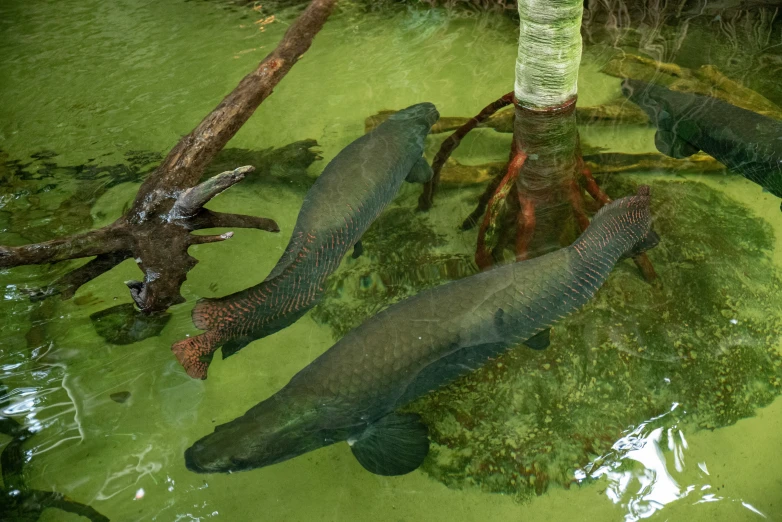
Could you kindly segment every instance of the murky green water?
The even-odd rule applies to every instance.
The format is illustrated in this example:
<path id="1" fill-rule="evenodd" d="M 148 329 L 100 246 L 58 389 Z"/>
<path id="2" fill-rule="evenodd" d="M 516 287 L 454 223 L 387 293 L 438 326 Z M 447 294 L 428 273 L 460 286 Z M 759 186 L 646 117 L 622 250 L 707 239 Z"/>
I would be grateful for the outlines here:
<path id="1" fill-rule="evenodd" d="M 199 262 L 181 289 L 188 302 L 174 307 L 159 334 L 129 345 L 105 341 L 91 315 L 131 300 L 123 281 L 140 277 L 133 259 L 82 287 L 72 299 L 30 302 L 24 289 L 41 287 L 79 263 L 1 270 L 0 380 L 6 387 L 3 412 L 36 432 L 25 444 L 24 478 L 29 488 L 59 492 L 116 520 L 486 520 L 521 518 L 528 520 L 746 520 L 782 518 L 779 434 L 782 427 L 782 220 L 777 199 L 739 176 L 631 172 L 600 178 L 615 197 L 631 192 L 633 184 L 651 183 L 662 244 L 649 255 L 662 277 L 653 289 L 640 280 L 629 261 L 620 264 L 592 304 L 554 328 L 551 349 L 538 354 L 520 349 L 412 406 L 429 424 L 434 449 L 421 469 L 403 477 L 379 477 L 365 472 L 342 443 L 263 469 L 228 475 L 197 475 L 185 469 L 182 452 L 196 440 L 272 394 L 349 329 L 387 305 L 427 287 L 472 274 L 477 230 L 458 230 L 485 185 L 449 186 L 428 214 L 414 213 L 420 186 L 408 184 L 366 236 L 364 257 L 344 260 L 321 304 L 292 326 L 255 343 L 231 359 L 214 361 L 206 381 L 189 379 L 170 352 L 170 344 L 194 332 L 189 312 L 198 297 L 222 296 L 262 281 L 285 248 L 308 184 L 337 152 L 364 132 L 364 119 L 380 111 L 431 100 L 444 116 L 469 116 L 512 88 L 517 24 L 498 13 L 464 18 L 436 8 L 370 12 L 351 6 L 333 16 L 307 53 L 230 143 L 235 156 L 314 138 L 324 159 L 273 167 L 265 179 L 249 179 L 209 203 L 211 209 L 273 217 L 280 224 L 281 234 L 239 229 L 230 241 L 190 248 Z M 131 201 L 144 174 L 272 49 L 291 20 L 286 16 L 258 31 L 258 13 L 213 2 L 4 2 L 0 7 L 0 176 L 0 244 L 18 246 L 111 223 Z M 747 46 L 740 18 L 736 46 L 724 21 L 693 26 L 672 59 L 689 68 L 712 62 L 776 103 L 782 103 L 778 64 L 782 30 L 774 18 L 754 17 L 755 46 Z M 597 106 L 619 96 L 619 81 L 599 70 L 616 53 L 607 34 L 596 32 L 581 65 L 579 106 Z M 585 145 L 623 152 L 654 152 L 653 129 L 643 126 L 580 126 Z M 471 133 L 453 157 L 467 165 L 506 159 L 511 135 L 483 129 Z M 42 520 L 79 519 L 49 508 Z M 444 134 L 426 145 L 430 160 Z"/>

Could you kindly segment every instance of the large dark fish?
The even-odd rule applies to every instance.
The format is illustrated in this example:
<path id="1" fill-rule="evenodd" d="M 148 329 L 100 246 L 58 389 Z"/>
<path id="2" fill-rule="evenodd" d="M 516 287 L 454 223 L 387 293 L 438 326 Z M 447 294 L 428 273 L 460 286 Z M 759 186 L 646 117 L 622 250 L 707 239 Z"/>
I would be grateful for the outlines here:
<path id="1" fill-rule="evenodd" d="M 361 252 L 360 237 L 397 193 L 403 181 L 424 182 L 431 178 L 432 171 L 422 156 L 425 136 L 440 116 L 432 103 L 421 103 L 399 111 L 372 131 L 351 143 L 330 162 L 305 196 L 291 239 L 278 263 L 261 284 L 221 298 L 199 300 L 192 312 L 193 323 L 205 333 L 175 343 L 171 349 L 190 376 L 205 379 L 212 355 L 222 345 L 225 359 L 252 341 L 272 334 L 294 323 L 317 303 L 323 292 L 325 280 L 337 267 L 346 252 L 355 245 L 354 256 Z"/>
<path id="2" fill-rule="evenodd" d="M 675 158 L 685 158 L 701 150 L 709 154 L 729 168 L 757 184 L 777 197 L 782 197 L 782 122 L 730 104 L 715 98 L 688 93 L 672 91 L 664 87 L 637 80 L 625 79 L 622 84 L 623 93 L 646 112 L 657 129 L 655 144 L 660 152 Z"/>
<path id="3" fill-rule="evenodd" d="M 188 469 L 203 473 L 247 470 L 277 463 L 345 439 L 360 463 L 371 472 L 384 475 L 404 474 L 417 468 L 428 452 L 427 430 L 417 415 L 394 411 L 413 400 L 484 364 L 487 360 L 522 342 L 543 349 L 550 326 L 588 302 L 607 278 L 615 263 L 621 258 L 637 254 L 657 244 L 657 236 L 651 228 L 649 188 L 643 186 L 636 195 L 614 201 L 600 210 L 584 233 L 570 246 L 535 259 L 509 264 L 425 291 L 392 306 L 357 327 L 295 376 L 284 388 L 231 422 L 216 427 L 214 432 L 198 441 L 184 453 Z"/>

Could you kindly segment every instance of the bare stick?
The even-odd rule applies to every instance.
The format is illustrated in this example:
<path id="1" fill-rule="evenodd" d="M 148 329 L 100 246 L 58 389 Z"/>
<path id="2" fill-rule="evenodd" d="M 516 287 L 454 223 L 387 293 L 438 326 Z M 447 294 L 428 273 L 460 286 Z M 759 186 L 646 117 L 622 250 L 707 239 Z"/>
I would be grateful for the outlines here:
<path id="1" fill-rule="evenodd" d="M 247 174 L 255 170 L 253 166 L 243 166 L 230 171 L 220 173 L 197 185 L 182 192 L 174 204 L 169 214 L 170 218 L 174 219 L 178 219 L 190 217 L 194 215 L 209 201 L 214 197 L 228 188 L 244 179 Z"/>
<path id="2" fill-rule="evenodd" d="M 433 176 L 431 180 L 424 185 L 424 190 L 422 194 L 419 198 L 418 209 L 424 211 L 430 209 L 433 203 L 433 199 L 436 192 L 440 177 L 440 173 L 448 158 L 453 151 L 459 144 L 466 134 L 490 117 L 494 113 L 501 108 L 511 104 L 513 101 L 513 92 L 510 92 L 485 107 L 475 116 L 449 136 L 441 145 L 432 163 Z"/>
<path id="3" fill-rule="evenodd" d="M 217 235 L 190 235 L 190 245 L 197 245 L 224 241 L 233 237 L 234 233 L 231 231 L 223 234 Z"/>

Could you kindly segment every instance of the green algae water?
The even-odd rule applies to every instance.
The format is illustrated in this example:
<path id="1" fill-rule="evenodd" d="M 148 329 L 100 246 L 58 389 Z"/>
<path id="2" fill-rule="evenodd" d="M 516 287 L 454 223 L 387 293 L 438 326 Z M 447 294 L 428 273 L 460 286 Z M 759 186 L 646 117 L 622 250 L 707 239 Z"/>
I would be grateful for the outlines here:
<path id="1" fill-rule="evenodd" d="M 184 451 L 197 440 L 273 394 L 347 332 L 395 302 L 429 287 L 476 274 L 474 256 L 478 230 L 459 228 L 487 186 L 478 169 L 442 187 L 430 212 L 415 212 L 420 185 L 408 184 L 364 236 L 362 257 L 347 256 L 329 280 L 322 303 L 291 326 L 211 365 L 207 381 L 190 379 L 169 350 L 172 343 L 196 332 L 189 313 L 198 298 L 228 295 L 262 281 L 284 251 L 308 187 L 338 151 L 363 134 L 367 117 L 428 100 L 445 116 L 468 117 L 512 88 L 519 24 L 504 14 L 405 6 L 346 4 L 333 14 L 315 42 L 209 169 L 210 174 L 253 163 L 259 172 L 210 202 L 212 210 L 271 217 L 280 225 L 280 234 L 238 229 L 231 241 L 193 246 L 188 252 L 199 260 L 181 289 L 186 301 L 163 315 L 137 321 L 124 281 L 141 278 L 133 258 L 81 287 L 72 298 L 31 299 L 30 293 L 80 265 L 81 260 L 1 270 L 0 389 L 1 414 L 31 431 L 21 446 L 19 465 L 3 458 L 3 496 L 21 496 L 25 488 L 62 494 L 114 520 L 641 520 L 782 520 L 782 476 L 779 437 L 782 427 L 782 221 L 777 198 L 736 174 L 640 169 L 597 176 L 612 198 L 634 193 L 639 183 L 651 185 L 656 229 L 663 241 L 648 254 L 660 277 L 653 286 L 643 281 L 629 260 L 620 263 L 592 302 L 553 327 L 550 347 L 542 352 L 520 347 L 408 406 L 429 427 L 430 453 L 419 470 L 397 478 L 369 474 L 341 442 L 269 467 L 231 474 L 196 474 L 185 468 Z M 28 2 L 9 0 L 0 4 L 0 245 L 22 245 L 85 231 L 111 223 L 130 205 L 140 184 L 178 139 L 191 130 L 276 44 L 298 11 L 268 7 L 259 11 L 218 2 Z M 668 28 L 646 24 L 628 36 L 615 24 L 585 21 L 585 46 L 579 80 L 579 108 L 605 105 L 620 96 L 620 80 L 605 71 L 616 55 L 639 54 L 694 70 L 709 63 L 775 104 L 782 104 L 782 26 L 773 7 L 753 11 L 717 13 Z M 579 123 L 584 152 L 655 153 L 654 129 L 646 124 Z M 452 158 L 467 167 L 507 160 L 512 135 L 481 127 L 465 139 Z M 79 516 L 50 506 L 39 520 L 79 520 Z M 447 133 L 428 138 L 425 155 L 430 162 Z M 0 519 L 36 520 L 38 514 L 7 511 Z M 2 434 L 3 453 L 16 442 Z"/>

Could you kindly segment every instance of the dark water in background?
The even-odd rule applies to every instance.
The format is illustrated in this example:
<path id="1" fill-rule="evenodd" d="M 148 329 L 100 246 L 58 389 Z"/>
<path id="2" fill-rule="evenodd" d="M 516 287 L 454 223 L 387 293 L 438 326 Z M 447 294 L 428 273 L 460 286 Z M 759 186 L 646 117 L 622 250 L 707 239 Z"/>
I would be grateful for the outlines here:
<path id="1" fill-rule="evenodd" d="M 211 366 L 207 382 L 188 379 L 169 351 L 172 342 L 195 332 L 188 314 L 197 297 L 224 295 L 256 283 L 266 276 L 286 245 L 308 183 L 341 148 L 364 132 L 364 118 L 380 111 L 431 100 L 445 116 L 470 116 L 512 87 L 517 25 L 499 13 L 465 17 L 440 10 L 405 9 L 369 12 L 349 5 L 329 21 L 314 45 L 229 145 L 235 149 L 257 151 L 315 138 L 324 157 L 305 170 L 293 164 L 271 171 L 267 180 L 248 180 L 214 200 L 210 209 L 274 217 L 283 233 L 238 230 L 233 240 L 189 250 L 200 261 L 182 288 L 188 303 L 174 307 L 159 335 L 131 345 L 106 342 L 89 316 L 131 300 L 122 282 L 140 275 L 132 260 L 83 287 L 71 301 L 30 302 L 24 290 L 41 286 L 76 264 L 1 270 L 0 380 L 8 388 L 4 412 L 36 432 L 25 445 L 25 479 L 31 488 L 60 491 L 116 520 L 368 520 L 481 520 L 520 517 L 531 520 L 636 520 L 641 518 L 743 520 L 782 518 L 778 441 L 782 420 L 782 343 L 780 281 L 782 220 L 778 200 L 738 176 L 630 172 L 601 179 L 611 195 L 621 196 L 639 182 L 652 183 L 659 229 L 666 240 L 651 254 L 665 287 L 650 293 L 627 262 L 618 268 L 593 303 L 554 329 L 552 348 L 541 354 L 518 351 L 416 405 L 430 426 L 434 449 L 422 469 L 404 477 L 386 478 L 367 474 L 342 443 L 265 469 L 233 475 L 197 475 L 185 470 L 182 453 L 193 441 L 276 391 L 348 329 L 389 304 L 423 288 L 471 274 L 476 232 L 457 230 L 485 185 L 472 183 L 448 187 L 429 214 L 414 213 L 419 187 L 408 185 L 366 236 L 364 257 L 344 260 L 323 303 L 293 326 Z M 202 2 L 8 2 L 0 6 L 0 160 L 0 242 L 7 245 L 38 241 L 111 223 L 132 199 L 144 174 L 273 47 L 286 27 L 286 16 L 258 31 L 255 11 Z M 671 29 L 657 28 L 647 17 L 631 37 L 604 21 L 592 21 L 580 72 L 579 106 L 601 105 L 619 96 L 619 80 L 599 71 L 619 51 L 642 53 L 692 68 L 708 63 L 781 105 L 782 31 L 773 9 L 695 19 Z M 591 125 L 579 128 L 587 146 L 622 152 L 654 152 L 653 130 L 644 126 Z M 467 165 L 506 159 L 511 136 L 483 128 L 466 139 L 454 157 Z M 61 511 L 48 510 L 42 519 L 67 520 Z M 430 160 L 444 134 L 427 144 Z"/>

